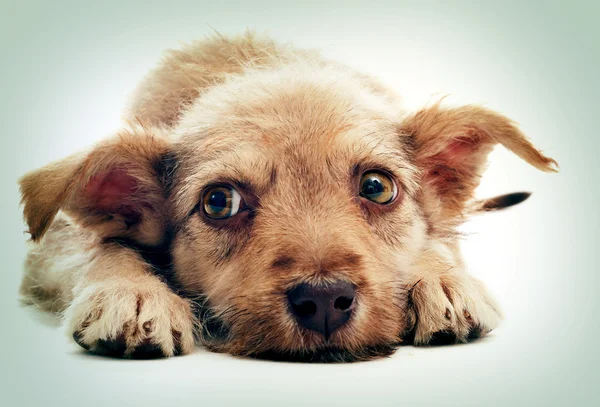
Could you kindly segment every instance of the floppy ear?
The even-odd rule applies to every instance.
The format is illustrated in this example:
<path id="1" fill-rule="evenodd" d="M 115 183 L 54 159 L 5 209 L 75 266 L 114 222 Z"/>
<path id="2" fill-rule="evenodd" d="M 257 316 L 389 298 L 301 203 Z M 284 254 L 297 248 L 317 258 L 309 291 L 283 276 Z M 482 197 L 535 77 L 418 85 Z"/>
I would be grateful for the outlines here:
<path id="1" fill-rule="evenodd" d="M 439 102 L 433 106 L 426 108 L 407 118 L 402 125 L 403 132 L 411 137 L 415 146 L 415 160 L 422 173 L 422 183 L 428 202 L 430 212 L 434 212 L 442 218 L 453 218 L 462 216 L 469 201 L 473 199 L 474 191 L 478 185 L 486 164 L 488 155 L 496 144 L 502 145 L 533 166 L 543 171 L 557 171 L 558 166 L 556 161 L 543 155 L 508 118 L 486 109 L 471 105 L 455 108 L 442 108 Z"/>
<path id="2" fill-rule="evenodd" d="M 158 244 L 162 239 L 167 218 L 166 207 L 166 181 L 164 177 L 164 161 L 170 157 L 170 145 L 166 137 L 144 128 L 134 128 L 129 131 L 122 131 L 117 136 L 102 143 L 89 152 L 75 155 L 27 174 L 20 181 L 20 186 L 25 217 L 33 240 L 39 240 L 44 234 L 59 210 L 64 211 L 85 227 L 92 228 L 103 238 L 127 238 L 146 245 Z"/>

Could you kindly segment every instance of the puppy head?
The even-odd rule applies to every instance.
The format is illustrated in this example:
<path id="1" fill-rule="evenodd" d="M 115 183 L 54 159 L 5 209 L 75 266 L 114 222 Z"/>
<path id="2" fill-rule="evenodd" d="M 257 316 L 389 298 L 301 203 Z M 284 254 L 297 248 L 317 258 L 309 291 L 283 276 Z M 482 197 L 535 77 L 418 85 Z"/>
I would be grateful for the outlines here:
<path id="1" fill-rule="evenodd" d="M 211 349 L 234 354 L 325 361 L 359 360 L 391 352 L 411 326 L 407 311 L 409 289 L 420 268 L 442 261 L 453 262 L 452 254 L 435 254 L 440 241 L 452 247 L 455 229 L 469 211 L 487 156 L 493 146 L 499 142 L 536 167 L 548 171 L 554 162 L 540 154 L 507 118 L 475 106 L 447 110 L 436 104 L 406 118 L 394 110 L 387 98 L 351 74 L 293 67 L 235 78 L 206 92 L 183 116 L 170 141 L 145 134 L 113 140 L 82 158 L 73 159 L 25 177 L 22 184 L 26 215 L 34 238 L 40 237 L 55 212 L 61 207 L 106 237 L 125 237 L 145 245 L 159 244 L 167 234 L 176 282 L 182 293 L 197 299 L 203 322 L 203 340 Z"/>
<path id="2" fill-rule="evenodd" d="M 265 72 L 235 80 L 206 93 L 182 118 L 174 150 L 179 164 L 170 193 L 178 232 L 172 245 L 178 280 L 188 292 L 202 293 L 217 324 L 204 333 L 210 347 L 231 353 L 306 358 L 310 360 L 353 360 L 390 351 L 409 326 L 406 321 L 408 283 L 439 240 L 453 244 L 453 229 L 465 219 L 488 154 L 496 143 L 501 143 L 541 170 L 549 170 L 553 161 L 541 155 L 507 118 L 475 106 L 447 110 L 436 104 L 402 120 L 385 97 L 374 93 L 356 78 L 320 71 L 319 75 L 301 74 L 295 69 Z"/>

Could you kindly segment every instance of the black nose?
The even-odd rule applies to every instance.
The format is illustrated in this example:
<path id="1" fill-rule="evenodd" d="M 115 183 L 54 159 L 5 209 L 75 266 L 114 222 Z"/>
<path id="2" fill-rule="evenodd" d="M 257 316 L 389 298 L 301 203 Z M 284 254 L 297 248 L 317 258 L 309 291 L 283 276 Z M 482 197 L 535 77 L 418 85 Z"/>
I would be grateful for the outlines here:
<path id="1" fill-rule="evenodd" d="M 306 328 L 323 334 L 327 340 L 333 332 L 348 321 L 354 307 L 355 287 L 351 284 L 343 281 L 339 281 L 332 284 L 312 285 L 304 283 L 300 284 L 289 290 L 287 294 L 290 307 L 299 324 Z"/>

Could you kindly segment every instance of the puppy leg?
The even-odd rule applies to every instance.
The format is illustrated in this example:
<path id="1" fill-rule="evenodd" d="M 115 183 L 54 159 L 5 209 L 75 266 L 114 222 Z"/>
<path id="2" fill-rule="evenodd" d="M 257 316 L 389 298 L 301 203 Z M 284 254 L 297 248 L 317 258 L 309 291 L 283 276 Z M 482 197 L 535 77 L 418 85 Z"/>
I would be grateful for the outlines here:
<path id="1" fill-rule="evenodd" d="M 419 266 L 420 272 L 414 274 L 411 278 L 408 300 L 408 324 L 410 328 L 405 335 L 404 339 L 417 345 L 435 345 L 469 341 L 484 336 L 497 326 L 502 316 L 495 301 L 481 282 L 465 272 L 462 263 L 454 260 L 452 254 L 442 254 L 431 250 L 423 259 Z"/>
<path id="2" fill-rule="evenodd" d="M 89 249 L 96 246 L 95 239 L 91 233 L 74 225 L 74 222 L 63 213 L 59 212 L 44 238 L 37 242 L 30 242 L 29 251 L 25 263 L 25 272 L 20 289 L 21 299 L 24 304 L 34 306 L 42 310 L 54 313 L 62 313 L 72 300 L 72 290 L 77 278 L 85 269 L 92 259 L 93 251 Z"/>
<path id="3" fill-rule="evenodd" d="M 106 245 L 99 248 L 88 268 L 80 277 L 73 290 L 73 299 L 65 313 L 65 321 L 68 332 L 79 345 L 95 353 L 129 357 L 143 357 L 170 356 L 192 352 L 194 345 L 194 319 L 189 302 L 175 294 L 156 275 L 152 274 L 150 266 L 144 262 L 135 251 L 116 245 Z"/>

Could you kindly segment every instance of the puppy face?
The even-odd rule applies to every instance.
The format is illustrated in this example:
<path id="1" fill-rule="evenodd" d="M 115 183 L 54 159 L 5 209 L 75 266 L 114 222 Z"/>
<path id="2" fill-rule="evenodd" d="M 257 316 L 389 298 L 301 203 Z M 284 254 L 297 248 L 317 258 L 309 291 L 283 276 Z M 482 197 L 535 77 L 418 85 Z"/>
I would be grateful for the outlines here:
<path id="1" fill-rule="evenodd" d="M 228 353 L 352 360 L 370 354 L 389 352 L 409 326 L 406 314 L 409 276 L 418 274 L 431 263 L 442 261 L 454 267 L 460 260 L 455 253 L 454 227 L 462 222 L 486 156 L 495 141 L 490 133 L 522 139 L 506 119 L 492 113 L 470 108 L 450 114 L 434 108 L 405 120 L 384 96 L 365 90 L 365 83 L 322 70 L 319 76 L 297 75 L 303 68 L 293 67 L 281 71 L 261 73 L 210 91 L 187 112 L 177 130 L 176 156 L 179 163 L 170 197 L 178 230 L 172 246 L 177 279 L 186 292 L 202 293 L 218 326 L 217 333 L 208 328 L 205 336 L 210 347 Z M 210 194 L 232 194 L 230 214 L 217 220 L 210 206 Z M 325 315 L 330 321 L 305 320 L 339 298 L 348 303 L 332 311 L 345 313 L 341 326 L 334 315 Z M 387 188 L 389 194 L 369 195 L 372 181 Z M 294 298 L 289 295 L 299 288 L 310 291 Z M 436 132 L 432 141 L 426 140 L 428 131 Z"/>
<path id="2" fill-rule="evenodd" d="M 508 119 L 487 110 L 470 106 L 446 110 L 437 104 L 408 116 L 396 110 L 389 98 L 361 78 L 333 69 L 291 65 L 278 70 L 257 71 L 209 89 L 183 114 L 176 128 L 166 130 L 134 129 L 84 154 L 31 174 L 22 181 L 26 217 L 34 238 L 40 238 L 58 209 L 64 210 L 106 239 L 128 240 L 139 246 L 167 248 L 171 256 L 173 280 L 182 294 L 198 301 L 203 340 L 211 349 L 234 354 L 312 360 L 357 360 L 390 353 L 414 323 L 408 311 L 408 294 L 416 276 L 434 267 L 460 267 L 454 231 L 474 206 L 473 196 L 490 150 L 499 142 L 541 170 L 552 170 L 553 161 L 539 153 Z"/>
<path id="3" fill-rule="evenodd" d="M 182 124 L 176 148 L 179 165 L 171 194 L 179 231 L 174 239 L 173 252 L 178 280 L 186 291 L 205 295 L 214 314 L 228 329 L 226 340 L 211 345 L 231 353 L 256 354 L 271 351 L 284 353 L 313 352 L 326 347 L 358 352 L 366 348 L 396 343 L 405 327 L 402 313 L 406 292 L 398 276 L 408 267 L 425 243 L 426 223 L 418 203 L 417 172 L 406 135 L 401 135 L 394 114 L 369 100 L 356 83 L 337 84 L 333 81 L 299 79 L 280 73 L 274 78 L 287 86 L 273 85 L 274 76 L 261 75 L 232 92 L 216 92 L 191 110 Z M 346 296 L 349 320 L 328 334 L 304 328 L 299 322 L 288 293 L 304 284 L 313 287 L 332 287 L 340 282 L 352 287 Z M 217 220 L 207 204 L 206 194 L 221 193 L 223 187 L 239 195 L 240 203 L 233 203 L 235 214 Z M 390 192 L 380 197 L 366 195 L 372 183 L 385 185 Z M 238 98 L 239 93 L 253 97 Z"/>

